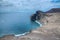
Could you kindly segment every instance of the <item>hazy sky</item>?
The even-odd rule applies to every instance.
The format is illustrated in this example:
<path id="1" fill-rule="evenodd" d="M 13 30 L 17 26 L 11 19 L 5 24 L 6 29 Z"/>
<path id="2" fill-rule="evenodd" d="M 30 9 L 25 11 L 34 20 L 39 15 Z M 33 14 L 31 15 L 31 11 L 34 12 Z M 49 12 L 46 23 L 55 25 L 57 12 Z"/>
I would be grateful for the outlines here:
<path id="1" fill-rule="evenodd" d="M 12 11 L 14 9 L 19 10 L 23 10 L 27 9 L 32 10 L 40 10 L 38 9 L 45 11 L 54 7 L 60 7 L 60 3 L 59 0 L 5 0 L 2 2 L 0 1 L 3 5 L 1 5 L 5 8 L 7 8 L 6 9 L 7 11 L 11 9 Z M 11 7 L 9 8 L 6 7 Z M 57 3 L 56 4 L 56 2 L 57 2 Z M 58 2 L 59 2 L 59 3 L 58 4 Z M 2 8 L 2 10 L 3 10 L 3 9 Z"/>

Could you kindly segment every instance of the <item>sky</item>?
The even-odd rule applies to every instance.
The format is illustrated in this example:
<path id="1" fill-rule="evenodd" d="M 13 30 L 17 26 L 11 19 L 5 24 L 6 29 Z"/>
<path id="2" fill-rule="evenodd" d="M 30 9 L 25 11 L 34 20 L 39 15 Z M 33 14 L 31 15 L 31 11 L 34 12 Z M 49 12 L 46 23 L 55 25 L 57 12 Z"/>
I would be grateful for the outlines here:
<path id="1" fill-rule="evenodd" d="M 25 10 L 23 11 L 27 10 L 39 10 L 46 11 L 52 9 L 50 8 L 55 8 L 59 7 L 60 9 L 60 0 L 2 0 L 4 1 L 0 1 L 0 10 L 4 10 L 4 9 L 8 11 L 15 9 L 13 10 L 15 11 Z"/>

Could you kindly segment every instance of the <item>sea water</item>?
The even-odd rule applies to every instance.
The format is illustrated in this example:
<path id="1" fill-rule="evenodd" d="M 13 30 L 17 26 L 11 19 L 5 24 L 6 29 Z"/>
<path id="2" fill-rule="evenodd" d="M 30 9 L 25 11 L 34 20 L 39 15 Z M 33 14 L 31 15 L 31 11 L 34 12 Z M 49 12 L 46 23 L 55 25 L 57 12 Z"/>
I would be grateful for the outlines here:
<path id="1" fill-rule="evenodd" d="M 30 18 L 32 14 L 33 14 L 38 10 L 44 11 L 44 12 L 49 10 L 53 8 L 60 8 L 60 2 L 59 2 L 55 0 L 56 1 L 52 0 L 1 0 L 0 3 L 0 37 L 5 35 L 14 34 L 16 36 L 24 35 L 29 32 L 29 31 L 37 28 L 37 27 L 41 27 L 41 25 L 38 21 L 32 22 L 31 22 Z"/>
<path id="2" fill-rule="evenodd" d="M 17 34 L 15 35 L 20 34 L 30 31 L 30 30 L 35 28 L 40 25 L 34 22 L 32 23 L 30 19 L 31 13 L 29 13 L 23 12 L 25 13 L 21 12 L 14 12 L 16 13 L 12 12 L 8 12 L 6 13 L 1 13 L 0 16 L 0 35 L 4 35 L 7 34 L 5 35 L 10 34 Z"/>

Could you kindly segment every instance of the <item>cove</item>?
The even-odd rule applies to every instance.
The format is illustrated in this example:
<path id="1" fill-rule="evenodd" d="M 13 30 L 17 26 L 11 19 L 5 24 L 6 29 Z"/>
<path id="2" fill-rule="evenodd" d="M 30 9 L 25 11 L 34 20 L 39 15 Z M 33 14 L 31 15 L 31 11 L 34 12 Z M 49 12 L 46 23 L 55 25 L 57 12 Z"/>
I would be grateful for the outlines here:
<path id="1" fill-rule="evenodd" d="M 7 12 L 5 13 L 6 12 L 0 14 L 0 36 L 6 35 L 13 34 L 15 35 L 24 33 L 36 28 L 39 27 L 39 24 L 35 22 L 31 22 L 30 17 L 32 13 L 24 12 Z"/>

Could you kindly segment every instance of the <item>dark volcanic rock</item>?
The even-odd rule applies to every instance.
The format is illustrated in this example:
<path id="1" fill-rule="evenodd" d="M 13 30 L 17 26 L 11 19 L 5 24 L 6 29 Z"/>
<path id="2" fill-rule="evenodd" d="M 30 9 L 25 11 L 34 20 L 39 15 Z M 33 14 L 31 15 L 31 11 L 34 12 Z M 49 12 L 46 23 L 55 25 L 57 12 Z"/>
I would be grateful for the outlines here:
<path id="1" fill-rule="evenodd" d="M 40 20 L 43 15 L 42 13 L 45 13 L 39 10 L 37 11 L 36 12 L 36 13 L 31 16 L 31 21 Z"/>

